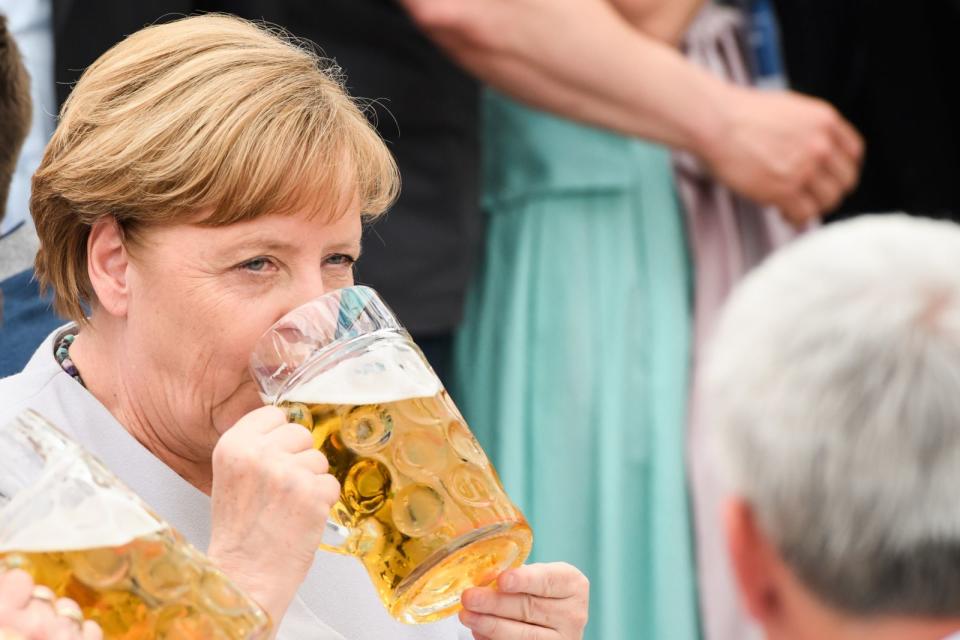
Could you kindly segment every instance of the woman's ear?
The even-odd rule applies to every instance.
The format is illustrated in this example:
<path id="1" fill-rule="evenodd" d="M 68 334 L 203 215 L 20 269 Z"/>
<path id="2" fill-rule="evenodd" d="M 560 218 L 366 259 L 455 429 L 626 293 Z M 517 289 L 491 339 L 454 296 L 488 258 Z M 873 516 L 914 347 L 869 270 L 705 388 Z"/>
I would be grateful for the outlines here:
<path id="1" fill-rule="evenodd" d="M 89 278 L 96 295 L 98 305 L 111 315 L 121 317 L 126 315 L 128 304 L 128 281 L 129 255 L 123 241 L 123 233 L 115 219 L 108 216 L 94 223 L 88 238 L 87 247 L 87 262 Z"/>

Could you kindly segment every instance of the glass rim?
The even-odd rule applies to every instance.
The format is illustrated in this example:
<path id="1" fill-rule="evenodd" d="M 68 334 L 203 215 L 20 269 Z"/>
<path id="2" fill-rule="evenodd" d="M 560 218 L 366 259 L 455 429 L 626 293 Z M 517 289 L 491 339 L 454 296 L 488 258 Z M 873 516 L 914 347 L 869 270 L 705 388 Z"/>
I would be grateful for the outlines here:
<path id="1" fill-rule="evenodd" d="M 385 331 L 391 331 L 410 338 L 394 313 L 375 290 L 365 285 L 354 285 L 327 292 L 292 309 L 271 325 L 257 340 L 249 359 L 249 370 L 264 400 L 269 403 L 275 403 L 283 389 L 307 367 L 330 352 L 361 337 Z"/>

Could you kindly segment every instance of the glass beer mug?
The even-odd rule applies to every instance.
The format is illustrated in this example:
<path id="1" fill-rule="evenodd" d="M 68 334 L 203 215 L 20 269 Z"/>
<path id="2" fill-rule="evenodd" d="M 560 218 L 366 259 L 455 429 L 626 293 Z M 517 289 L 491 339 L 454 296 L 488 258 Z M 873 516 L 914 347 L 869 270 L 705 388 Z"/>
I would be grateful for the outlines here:
<path id="1" fill-rule="evenodd" d="M 463 590 L 492 583 L 503 570 L 521 565 L 531 550 L 532 534 L 521 512 L 508 498 L 492 466 L 424 356 L 379 296 L 370 288 L 357 286 L 331 292 L 290 312 L 266 332 L 251 356 L 251 368 L 265 401 L 284 408 L 290 420 L 311 430 L 317 448 L 327 456 L 331 472 L 341 483 L 340 501 L 332 508 L 322 548 L 357 556 L 364 564 L 386 608 L 398 620 L 409 623 L 431 622 L 458 611 Z"/>
<path id="2" fill-rule="evenodd" d="M 26 412 L 8 425 L 0 425 L 0 569 L 25 569 L 37 582 L 50 588 L 60 597 L 71 597 L 81 606 L 85 617 L 99 623 L 106 638 L 140 639 L 257 640 L 268 638 L 271 626 L 267 615 L 206 559 L 95 459 L 34 412 Z"/>

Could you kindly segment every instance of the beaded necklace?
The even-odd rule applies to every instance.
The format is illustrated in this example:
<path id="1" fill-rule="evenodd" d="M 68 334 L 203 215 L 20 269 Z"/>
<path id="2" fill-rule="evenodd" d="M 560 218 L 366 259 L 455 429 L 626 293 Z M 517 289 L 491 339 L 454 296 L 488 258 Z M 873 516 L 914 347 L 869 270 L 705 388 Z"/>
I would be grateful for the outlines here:
<path id="1" fill-rule="evenodd" d="M 76 366 L 69 355 L 69 348 L 76 338 L 76 333 L 64 333 L 58 340 L 55 347 L 55 357 L 61 368 L 83 386 L 85 385 Z"/>

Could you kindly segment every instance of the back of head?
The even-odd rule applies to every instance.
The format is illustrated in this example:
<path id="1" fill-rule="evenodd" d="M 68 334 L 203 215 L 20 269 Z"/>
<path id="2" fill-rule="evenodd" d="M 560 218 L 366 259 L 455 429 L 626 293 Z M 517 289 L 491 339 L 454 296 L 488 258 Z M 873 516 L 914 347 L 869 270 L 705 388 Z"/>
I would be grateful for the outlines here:
<path id="1" fill-rule="evenodd" d="M 712 410 L 720 458 L 732 491 L 749 501 L 763 531 L 803 583 L 824 602 L 854 615 L 960 616 L 960 513 L 956 493 L 960 482 L 960 228 L 952 223 L 893 216 L 876 216 L 830 226 L 781 251 L 750 276 L 733 295 L 720 324 L 703 380 Z"/>
<path id="2" fill-rule="evenodd" d="M 10 185 L 22 145 L 29 131 L 31 120 L 31 102 L 29 90 L 29 78 L 18 50 L 12 36 L 8 31 L 6 17 L 0 14 L 0 222 L 6 213 L 6 204 Z"/>

